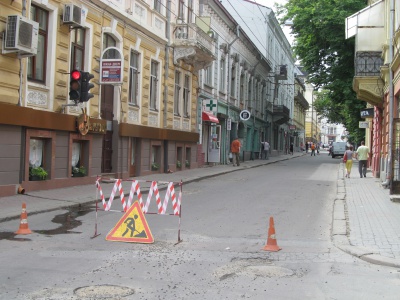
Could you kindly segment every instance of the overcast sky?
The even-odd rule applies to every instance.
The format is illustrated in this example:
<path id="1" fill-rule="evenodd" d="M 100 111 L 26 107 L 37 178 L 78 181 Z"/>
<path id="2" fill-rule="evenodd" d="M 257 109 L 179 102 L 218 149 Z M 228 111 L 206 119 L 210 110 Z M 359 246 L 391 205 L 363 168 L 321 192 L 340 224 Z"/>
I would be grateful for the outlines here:
<path id="1" fill-rule="evenodd" d="M 276 3 L 280 4 L 284 4 L 288 1 L 286 0 L 252 0 L 255 2 L 274 9 L 274 4 Z"/>

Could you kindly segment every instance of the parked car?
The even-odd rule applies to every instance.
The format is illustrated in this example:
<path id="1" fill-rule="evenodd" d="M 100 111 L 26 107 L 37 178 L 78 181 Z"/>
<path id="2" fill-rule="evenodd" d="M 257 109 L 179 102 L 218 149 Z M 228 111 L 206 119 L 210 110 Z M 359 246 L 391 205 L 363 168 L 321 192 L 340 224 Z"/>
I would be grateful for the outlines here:
<path id="1" fill-rule="evenodd" d="M 346 150 L 347 143 L 345 142 L 333 142 L 332 145 L 331 152 L 332 158 L 335 158 L 337 156 L 343 156 Z"/>

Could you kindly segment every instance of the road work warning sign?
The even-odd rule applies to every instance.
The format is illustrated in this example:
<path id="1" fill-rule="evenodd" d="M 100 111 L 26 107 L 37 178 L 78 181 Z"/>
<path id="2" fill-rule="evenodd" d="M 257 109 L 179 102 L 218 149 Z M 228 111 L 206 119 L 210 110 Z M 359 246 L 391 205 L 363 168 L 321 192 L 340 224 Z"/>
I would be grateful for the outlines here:
<path id="1" fill-rule="evenodd" d="M 141 209 L 138 201 L 135 201 L 133 204 L 126 212 L 111 231 L 110 231 L 106 237 L 106 240 L 111 241 L 131 242 L 142 243 L 153 243 L 154 241 L 152 234 L 148 226 L 147 222 Z"/>

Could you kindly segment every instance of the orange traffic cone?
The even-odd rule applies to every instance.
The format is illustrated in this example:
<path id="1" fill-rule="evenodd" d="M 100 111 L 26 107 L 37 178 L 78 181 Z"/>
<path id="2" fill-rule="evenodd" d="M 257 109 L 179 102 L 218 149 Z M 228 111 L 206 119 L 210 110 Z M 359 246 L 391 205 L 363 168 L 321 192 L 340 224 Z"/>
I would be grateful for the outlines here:
<path id="1" fill-rule="evenodd" d="M 268 251 L 276 252 L 282 249 L 277 245 L 275 234 L 274 222 L 273 217 L 270 217 L 269 227 L 268 232 L 268 239 L 266 244 L 263 249 L 263 250 Z"/>
<path id="2" fill-rule="evenodd" d="M 14 233 L 16 234 L 24 235 L 27 234 L 31 234 L 32 232 L 29 228 L 27 219 L 26 204 L 27 203 L 22 203 L 22 212 L 20 218 L 20 226 L 17 232 Z"/>

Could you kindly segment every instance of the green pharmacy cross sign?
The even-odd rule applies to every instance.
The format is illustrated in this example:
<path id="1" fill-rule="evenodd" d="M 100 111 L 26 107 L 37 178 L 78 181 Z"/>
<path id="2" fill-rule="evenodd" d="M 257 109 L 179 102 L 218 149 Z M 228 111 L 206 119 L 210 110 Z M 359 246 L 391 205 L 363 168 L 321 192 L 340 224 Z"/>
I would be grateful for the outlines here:
<path id="1" fill-rule="evenodd" d="M 203 100 L 203 106 L 205 107 L 205 111 L 216 112 L 217 112 L 217 101 L 212 99 L 206 99 L 208 100 Z"/>

